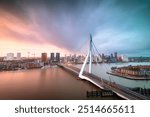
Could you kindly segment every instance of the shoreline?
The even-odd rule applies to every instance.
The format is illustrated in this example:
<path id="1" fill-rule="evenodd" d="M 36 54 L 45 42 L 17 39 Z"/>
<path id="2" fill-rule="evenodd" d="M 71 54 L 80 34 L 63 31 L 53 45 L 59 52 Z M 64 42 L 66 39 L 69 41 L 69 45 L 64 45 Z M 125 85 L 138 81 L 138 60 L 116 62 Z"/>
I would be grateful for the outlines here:
<path id="1" fill-rule="evenodd" d="M 0 73 L 9 72 L 19 72 L 24 71 L 28 71 L 40 69 L 42 68 L 34 68 L 32 69 L 27 69 L 15 70 L 8 70 L 0 71 Z"/>
<path id="2" fill-rule="evenodd" d="M 20 72 L 25 71 L 38 70 L 42 70 L 51 68 L 55 68 L 53 67 L 46 67 L 44 68 L 40 67 L 38 68 L 26 69 L 14 70 L 6 70 L 0 71 L 0 73 L 9 72 Z"/>
<path id="3" fill-rule="evenodd" d="M 133 76 L 127 75 L 123 75 L 119 73 L 107 72 L 106 73 L 114 76 L 118 76 L 119 77 L 128 79 L 133 80 L 150 80 L 150 78 L 140 77 Z"/>

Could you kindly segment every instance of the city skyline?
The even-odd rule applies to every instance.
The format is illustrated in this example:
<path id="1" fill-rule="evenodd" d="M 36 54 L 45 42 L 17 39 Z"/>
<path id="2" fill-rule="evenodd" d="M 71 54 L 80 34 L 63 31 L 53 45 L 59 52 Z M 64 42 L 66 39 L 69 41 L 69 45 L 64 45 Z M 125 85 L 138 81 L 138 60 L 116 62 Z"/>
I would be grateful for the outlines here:
<path id="1" fill-rule="evenodd" d="M 90 32 L 93 36 L 93 40 L 100 51 L 100 53 L 112 53 L 117 51 L 118 53 L 130 56 L 150 56 L 150 48 L 149 44 L 150 42 L 149 37 L 150 37 L 149 33 L 150 25 L 149 21 L 150 17 L 150 2 L 146 0 L 142 1 L 138 0 L 128 0 L 124 1 L 114 0 L 109 1 L 99 0 L 92 0 L 94 1 L 85 0 L 81 1 L 77 0 L 48 1 L 50 0 L 29 0 L 31 1 L 23 0 L 22 1 L 16 0 L 8 0 L 6 1 L 2 0 L 0 3 L 0 23 L 0 56 L 3 56 L 10 52 L 16 53 L 21 52 L 23 56 L 28 56 L 28 52 L 35 53 L 40 57 L 40 53 L 45 52 L 49 53 L 52 52 L 59 52 L 65 54 L 75 53 L 79 53 L 82 47 L 89 38 Z"/>

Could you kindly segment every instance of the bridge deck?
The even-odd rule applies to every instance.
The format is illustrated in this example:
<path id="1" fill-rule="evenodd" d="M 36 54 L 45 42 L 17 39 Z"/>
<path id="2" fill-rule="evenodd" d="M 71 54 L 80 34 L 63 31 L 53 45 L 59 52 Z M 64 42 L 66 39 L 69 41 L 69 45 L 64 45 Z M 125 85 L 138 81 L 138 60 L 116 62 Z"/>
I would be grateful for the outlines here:
<path id="1" fill-rule="evenodd" d="M 93 74 L 90 74 L 86 72 L 83 73 L 84 75 L 85 76 L 89 79 L 84 79 L 87 80 L 101 88 L 102 88 L 106 89 L 111 90 L 119 96 L 125 99 L 136 100 L 149 100 L 150 98 L 135 92 L 125 87 L 120 85 L 113 82 L 108 81 L 97 76 Z M 80 70 L 81 69 L 72 66 L 62 65 L 59 64 L 59 66 L 64 68 L 65 69 L 70 71 L 77 75 L 79 74 Z"/>

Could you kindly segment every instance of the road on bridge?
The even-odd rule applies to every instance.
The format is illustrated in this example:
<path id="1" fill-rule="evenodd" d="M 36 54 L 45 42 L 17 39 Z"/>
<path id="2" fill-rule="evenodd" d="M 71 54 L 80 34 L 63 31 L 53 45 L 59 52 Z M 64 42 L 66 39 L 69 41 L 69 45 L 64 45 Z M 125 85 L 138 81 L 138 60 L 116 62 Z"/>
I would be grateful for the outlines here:
<path id="1" fill-rule="evenodd" d="M 87 80 L 91 82 L 91 83 L 95 84 L 100 87 L 103 87 L 104 89 L 111 90 L 119 96 L 125 99 L 134 100 L 150 100 L 150 98 L 135 92 L 126 87 L 120 85 L 115 83 L 116 82 L 111 82 L 101 78 L 93 74 L 89 74 L 89 73 L 84 71 L 83 75 L 87 77 L 86 81 Z M 61 67 L 74 73 L 77 75 L 79 74 L 80 70 L 80 69 L 70 65 L 69 66 L 67 65 L 57 64 Z"/>

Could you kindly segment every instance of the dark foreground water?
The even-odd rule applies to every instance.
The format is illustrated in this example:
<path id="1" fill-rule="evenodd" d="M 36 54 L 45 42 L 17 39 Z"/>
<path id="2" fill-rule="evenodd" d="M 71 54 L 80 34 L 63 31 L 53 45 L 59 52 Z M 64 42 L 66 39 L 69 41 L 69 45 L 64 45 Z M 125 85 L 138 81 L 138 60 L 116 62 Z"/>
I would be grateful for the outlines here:
<path id="1" fill-rule="evenodd" d="M 76 76 L 74 76 L 68 72 L 60 68 L 52 68 L 48 69 L 42 69 L 44 70 L 38 69 L 34 70 L 22 71 L 4 72 L 0 72 L 0 99 L 63 99 L 61 100 L 68 99 L 122 99 L 118 97 L 109 97 L 87 98 L 86 93 L 86 91 L 99 90 L 101 90 L 100 89 L 86 81 L 78 80 Z"/>

